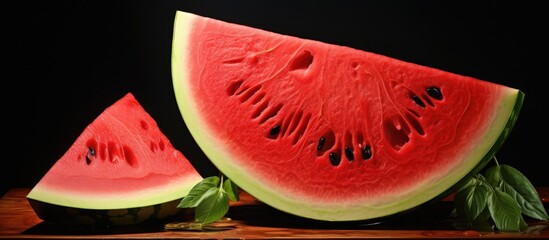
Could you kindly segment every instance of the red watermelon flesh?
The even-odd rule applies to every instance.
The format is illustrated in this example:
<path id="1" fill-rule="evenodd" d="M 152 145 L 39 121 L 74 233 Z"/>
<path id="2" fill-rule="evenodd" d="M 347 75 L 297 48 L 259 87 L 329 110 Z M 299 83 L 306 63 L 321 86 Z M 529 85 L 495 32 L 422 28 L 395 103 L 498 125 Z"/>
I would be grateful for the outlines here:
<path id="1" fill-rule="evenodd" d="M 103 111 L 92 123 L 88 125 L 68 150 L 48 171 L 26 197 L 34 203 L 38 202 L 42 204 L 32 204 L 41 208 L 48 205 L 62 206 L 77 209 L 90 209 L 103 210 L 139 208 L 161 204 L 180 199 L 187 194 L 194 185 L 203 179 L 182 153 L 173 147 L 170 141 L 161 131 L 156 122 L 143 108 L 131 93 L 127 93 L 125 96 Z M 170 211 L 174 213 L 178 211 L 173 205 Z M 48 212 L 43 209 L 35 209 L 39 213 Z"/>
<path id="2" fill-rule="evenodd" d="M 174 90 L 181 113 L 187 126 L 201 148 L 216 166 L 243 189 L 271 206 L 296 215 L 314 219 L 335 221 L 364 220 L 387 216 L 408 210 L 449 193 L 453 186 L 480 170 L 503 143 L 516 121 L 524 96 L 520 90 L 478 79 L 407 62 L 365 51 L 276 33 L 179 11 L 175 17 L 172 56 L 172 69 Z"/>

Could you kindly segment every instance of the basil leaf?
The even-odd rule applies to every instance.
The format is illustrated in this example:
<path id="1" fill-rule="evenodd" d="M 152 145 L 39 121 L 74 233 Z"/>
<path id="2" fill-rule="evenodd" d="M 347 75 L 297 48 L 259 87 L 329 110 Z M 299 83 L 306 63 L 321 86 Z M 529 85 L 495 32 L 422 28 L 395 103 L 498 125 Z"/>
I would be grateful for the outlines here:
<path id="1" fill-rule="evenodd" d="M 217 221 L 223 217 L 228 211 L 229 207 L 229 199 L 227 195 L 223 189 L 219 188 L 211 188 L 204 194 L 205 198 L 201 201 L 195 209 L 195 217 L 196 221 L 200 222 L 204 225 Z"/>
<path id="2" fill-rule="evenodd" d="M 485 209 L 486 205 L 486 196 L 489 191 L 488 187 L 482 182 L 478 182 L 466 188 L 456 194 L 455 198 L 456 210 L 460 213 L 464 215 L 468 223 L 472 223 L 481 213 Z"/>
<path id="3" fill-rule="evenodd" d="M 204 179 L 195 185 L 186 196 L 182 199 L 177 208 L 192 208 L 198 206 L 203 199 L 208 196 L 204 193 L 213 188 L 216 188 L 219 183 L 219 177 L 215 176 L 211 176 Z"/>
<path id="4" fill-rule="evenodd" d="M 524 219 L 522 214 L 541 220 L 546 220 L 549 218 L 546 211 L 536 190 L 527 178 L 517 170 L 507 165 L 499 165 L 496 160 L 496 165 L 486 170 L 485 177 L 481 174 L 478 174 L 461 189 L 467 189 L 467 191 L 456 193 L 455 201 L 462 201 L 456 203 L 456 211 L 459 215 L 466 216 L 468 222 L 478 213 L 477 217 L 467 224 L 476 229 L 497 229 L 501 231 L 524 231 L 529 228 Z M 478 192 L 474 188 L 482 182 L 486 188 L 485 196 L 486 200 L 486 207 L 479 213 L 477 208 L 474 209 L 475 201 L 483 201 L 475 199 L 474 195 Z M 491 226 L 492 221 L 496 227 Z M 479 195 L 483 190 L 478 191 Z"/>
<path id="5" fill-rule="evenodd" d="M 239 201 L 239 197 L 238 188 L 236 184 L 228 178 L 224 181 L 223 186 L 224 191 L 227 193 L 227 194 L 230 200 L 235 201 Z"/>
<path id="6" fill-rule="evenodd" d="M 507 232 L 524 230 L 523 227 L 524 220 L 521 214 L 520 207 L 513 197 L 506 193 L 494 187 L 494 191 L 492 191 L 488 194 L 488 198 L 487 205 L 493 220 L 495 224 L 497 229 L 501 231 L 509 231 Z"/>
<path id="7" fill-rule="evenodd" d="M 491 186 L 496 187 L 501 187 L 503 180 L 501 174 L 500 165 L 496 165 L 486 170 L 488 171 L 485 172 L 486 178 L 486 180 Z"/>
<path id="8" fill-rule="evenodd" d="M 521 172 L 514 168 L 508 165 L 500 165 L 500 174 L 503 181 L 502 190 L 512 196 L 517 202 L 521 208 L 521 212 L 526 215 L 533 218 L 540 220 L 549 220 L 549 217 L 534 186 L 531 183 Z"/>
<path id="9" fill-rule="evenodd" d="M 456 193 L 461 191 L 466 188 L 470 187 L 476 184 L 478 184 L 479 180 L 482 176 L 483 175 L 479 173 L 469 179 L 469 181 L 468 181 L 461 186 L 456 190 Z"/>

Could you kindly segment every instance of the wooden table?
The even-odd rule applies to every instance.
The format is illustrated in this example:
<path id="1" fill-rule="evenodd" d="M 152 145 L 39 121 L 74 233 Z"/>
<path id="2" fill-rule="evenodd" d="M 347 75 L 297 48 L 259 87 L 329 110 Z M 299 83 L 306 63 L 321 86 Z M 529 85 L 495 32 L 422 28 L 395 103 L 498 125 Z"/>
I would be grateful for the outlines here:
<path id="1" fill-rule="evenodd" d="M 362 239 L 386 239 L 390 238 L 405 239 L 438 239 L 442 238 L 463 239 L 482 239 L 487 238 L 510 239 L 549 239 L 549 223 L 527 220 L 530 227 L 527 233 L 501 233 L 456 230 L 449 215 L 454 207 L 450 197 L 434 205 L 416 210 L 409 213 L 381 223 L 344 223 L 322 222 L 304 219 L 278 211 L 258 201 L 245 192 L 241 192 L 241 201 L 232 203 L 227 216 L 231 219 L 215 230 L 203 231 L 181 231 L 165 230 L 164 226 L 167 222 L 155 225 L 124 227 L 104 229 L 62 227 L 47 223 L 38 218 L 25 198 L 30 189 L 23 188 L 9 190 L 0 200 L 0 238 L 65 239 L 111 239 L 115 238 L 134 239 L 225 239 L 292 238 L 305 239 L 324 238 L 341 239 L 345 238 Z M 540 196 L 546 207 L 549 200 L 549 187 L 538 188 Z"/>

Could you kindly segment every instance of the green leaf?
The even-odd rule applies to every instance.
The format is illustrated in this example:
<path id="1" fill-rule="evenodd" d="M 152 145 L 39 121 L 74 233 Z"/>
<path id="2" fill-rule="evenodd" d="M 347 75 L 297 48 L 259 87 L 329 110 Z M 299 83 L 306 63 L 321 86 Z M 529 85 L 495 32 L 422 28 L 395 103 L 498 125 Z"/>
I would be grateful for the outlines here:
<path id="1" fill-rule="evenodd" d="M 223 186 L 223 188 L 227 194 L 230 200 L 235 201 L 239 201 L 239 196 L 238 189 L 237 185 L 228 178 L 224 181 Z"/>
<path id="2" fill-rule="evenodd" d="M 517 202 L 521 208 L 521 212 L 526 215 L 533 218 L 540 220 L 549 220 L 549 217 L 534 186 L 532 184 L 521 172 L 514 168 L 508 165 L 500 165 L 500 174 L 503 181 L 502 190 L 512 196 Z"/>
<path id="3" fill-rule="evenodd" d="M 517 232 L 525 229 L 523 224 L 524 220 L 521 214 L 520 207 L 513 197 L 506 193 L 494 187 L 494 191 L 489 192 L 488 198 L 487 205 L 493 220 L 495 224 L 497 229 L 501 231 L 512 232 Z"/>
<path id="4" fill-rule="evenodd" d="M 456 194 L 455 199 L 456 209 L 459 208 L 458 213 L 464 214 L 467 222 L 472 223 L 481 213 L 485 209 L 486 205 L 486 196 L 489 191 L 488 187 L 484 183 L 480 182 L 464 189 Z"/>
<path id="5" fill-rule="evenodd" d="M 487 170 L 486 174 L 487 178 L 491 185 L 502 188 L 500 189 L 513 197 L 519 205 L 523 214 L 536 219 L 549 221 L 549 217 L 534 186 L 531 183 L 520 171 L 508 165 L 498 165 Z"/>
<path id="6" fill-rule="evenodd" d="M 485 208 L 486 204 L 485 202 L 489 187 L 485 181 L 484 177 L 480 174 L 478 174 L 473 177 L 460 188 L 456 193 L 454 197 L 454 203 L 457 215 L 461 217 L 465 217 L 469 224 L 475 219 L 479 212 L 479 210 L 482 211 L 482 208 Z M 480 209 L 475 209 L 473 214 L 471 208 L 473 204 Z M 476 199 L 471 198 L 475 194 Z M 476 200 L 476 203 L 471 201 Z"/>
<path id="7" fill-rule="evenodd" d="M 465 216 L 468 226 L 475 229 L 493 230 L 506 231 L 511 232 L 524 231 L 529 228 L 522 214 L 542 220 L 547 220 L 547 213 L 536 190 L 527 178 L 517 170 L 507 165 L 499 165 L 496 159 L 496 165 L 486 170 L 485 177 L 481 174 L 478 174 L 463 186 L 456 194 L 454 198 L 457 216 Z M 475 198 L 477 195 L 486 199 L 486 207 L 479 212 L 479 208 L 474 206 L 481 206 L 483 200 Z M 486 187 L 481 190 L 478 186 L 482 185 Z M 493 221 L 495 228 L 491 225 Z"/>
<path id="8" fill-rule="evenodd" d="M 184 197 L 176 208 L 193 208 L 198 206 L 204 198 L 208 196 L 204 193 L 213 188 L 216 188 L 219 183 L 220 179 L 216 176 L 212 176 L 204 179 L 198 183 L 190 190 L 189 194 Z"/>
<path id="9" fill-rule="evenodd" d="M 496 187 L 501 187 L 501 186 L 503 182 L 502 175 L 501 177 L 500 165 L 496 165 L 486 170 L 485 174 L 486 176 L 486 180 L 491 186 Z"/>
<path id="10" fill-rule="evenodd" d="M 196 221 L 200 222 L 205 225 L 217 221 L 223 217 L 228 211 L 229 207 L 229 199 L 227 195 L 223 189 L 219 188 L 210 188 L 204 195 L 206 196 L 198 205 L 195 209 L 195 217 Z"/>
<path id="11" fill-rule="evenodd" d="M 482 178 L 482 174 L 479 173 L 477 174 L 469 179 L 469 180 L 456 190 L 456 192 L 459 192 L 466 188 L 470 187 L 478 183 L 480 178 Z"/>

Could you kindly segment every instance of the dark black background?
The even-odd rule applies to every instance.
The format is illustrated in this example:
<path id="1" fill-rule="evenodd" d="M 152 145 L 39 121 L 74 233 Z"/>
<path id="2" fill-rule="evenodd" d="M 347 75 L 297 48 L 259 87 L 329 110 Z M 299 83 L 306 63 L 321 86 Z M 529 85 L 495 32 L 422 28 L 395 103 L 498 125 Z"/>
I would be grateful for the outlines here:
<path id="1" fill-rule="evenodd" d="M 106 108 L 128 92 L 132 92 L 176 147 L 184 153 L 204 176 L 215 174 L 215 169 L 208 161 L 189 135 L 177 107 L 172 88 L 170 63 L 172 28 L 175 11 L 180 10 L 285 34 L 348 46 L 456 73 L 475 77 L 521 89 L 526 95 L 524 105 L 516 126 L 497 155 L 499 162 L 514 166 L 526 175 L 534 185 L 549 186 L 546 147 L 547 137 L 546 116 L 542 114 L 546 101 L 544 88 L 547 77 L 546 33 L 547 29 L 544 7 L 536 1 L 352 1 L 207 1 L 202 0 L 158 1 L 118 1 L 18 1 L 16 5 L 4 6 L 9 31 L 3 38 L 11 41 L 5 45 L 5 52 L 14 54 L 6 57 L 3 84 L 3 114 L 4 133 L 1 176 L 1 193 L 12 187 L 32 187 L 51 166 L 68 148 L 85 127 Z"/>

